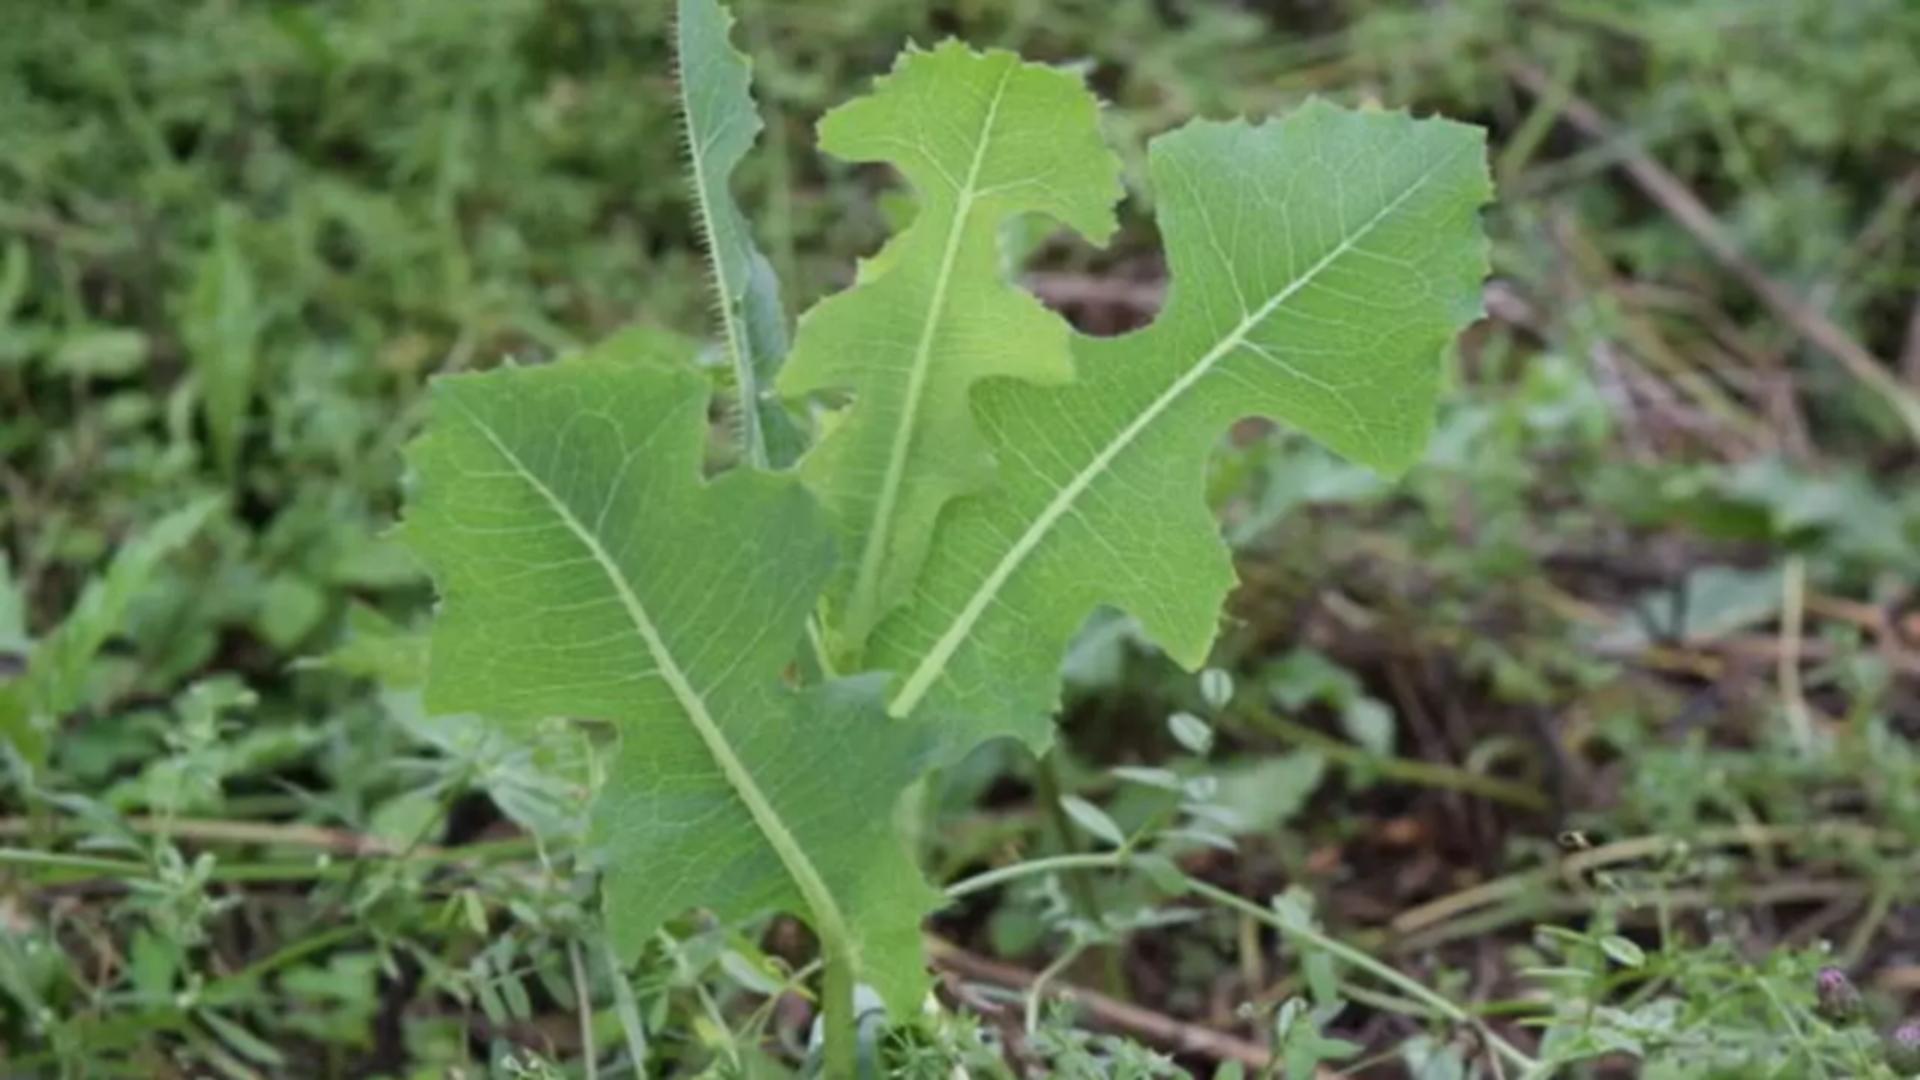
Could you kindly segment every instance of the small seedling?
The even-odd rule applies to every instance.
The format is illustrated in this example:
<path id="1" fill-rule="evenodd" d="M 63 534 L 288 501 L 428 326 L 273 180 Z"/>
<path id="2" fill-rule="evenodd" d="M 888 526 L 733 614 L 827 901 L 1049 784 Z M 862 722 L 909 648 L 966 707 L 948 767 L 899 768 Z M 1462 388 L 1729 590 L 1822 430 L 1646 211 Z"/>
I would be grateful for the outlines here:
<path id="1" fill-rule="evenodd" d="M 727 44 L 727 18 L 713 0 L 682 0 L 680 64 L 694 178 L 720 296 L 739 462 L 712 480 L 702 479 L 711 383 L 688 362 L 613 346 L 555 364 L 438 379 L 427 429 L 409 453 L 415 481 L 402 535 L 430 567 L 440 594 L 425 700 L 434 711 L 479 713 L 510 727 L 566 715 L 610 725 L 619 741 L 593 816 L 611 929 L 631 952 L 671 916 L 696 905 L 733 920 L 781 909 L 806 916 L 823 958 L 827 1073 L 852 1073 L 855 984 L 872 985 L 895 1016 L 911 1014 L 927 990 L 918 926 L 940 903 L 895 836 L 890 808 L 927 769 L 1002 735 L 1045 746 L 1068 637 L 1100 605 L 1131 613 L 1160 648 L 1191 669 L 1204 663 L 1234 571 L 1199 489 L 1207 456 L 1226 426 L 1245 416 L 1274 417 L 1381 471 L 1406 468 L 1426 439 L 1443 349 L 1477 311 L 1486 263 L 1477 210 L 1490 196 L 1480 131 L 1450 122 L 1311 102 L 1278 121 L 1193 122 L 1153 142 L 1149 168 L 1171 277 L 1171 300 L 1151 328 L 1120 338 L 1083 337 L 1003 276 L 998 240 L 1007 219 L 1042 214 L 1098 242 L 1114 230 L 1119 164 L 1100 140 L 1095 99 L 1076 74 L 953 43 L 907 51 L 872 92 L 823 118 L 820 147 L 848 161 L 891 163 L 912 185 L 920 207 L 911 224 L 862 268 L 858 284 L 803 315 L 784 370 L 777 294 L 725 184 L 756 131 L 746 61 Z M 796 416 L 825 391 L 850 398 L 790 471 L 769 471 L 805 442 Z"/>

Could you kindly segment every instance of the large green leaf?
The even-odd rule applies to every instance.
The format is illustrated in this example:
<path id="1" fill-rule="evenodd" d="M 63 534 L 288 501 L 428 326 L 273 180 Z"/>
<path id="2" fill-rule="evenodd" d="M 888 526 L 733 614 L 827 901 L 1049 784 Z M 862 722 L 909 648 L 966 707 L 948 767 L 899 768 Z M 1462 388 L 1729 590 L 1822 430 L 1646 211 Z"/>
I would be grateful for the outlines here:
<path id="1" fill-rule="evenodd" d="M 799 432 L 770 389 L 789 346 L 784 311 L 772 266 L 757 247 L 750 227 L 729 190 L 730 177 L 752 146 L 763 125 L 751 97 L 751 63 L 728 42 L 733 19 L 716 0 L 678 0 L 676 51 L 679 63 L 681 104 L 699 227 L 706 241 L 718 307 L 738 399 L 734 413 L 746 459 L 758 466 L 789 464 L 802 448 Z"/>
<path id="2" fill-rule="evenodd" d="M 1201 494 L 1206 458 L 1223 428 L 1247 414 L 1279 418 L 1373 468 L 1397 472 L 1413 462 L 1427 434 L 1443 348 L 1477 312 L 1486 256 L 1476 210 L 1490 195 L 1480 130 L 1451 123 L 1312 103 L 1277 124 L 1197 122 L 1154 142 L 1149 157 L 1173 284 L 1166 310 L 1152 327 L 1121 338 L 1073 340 L 1076 382 L 1058 389 L 995 381 L 975 392 L 976 414 L 1002 464 L 999 488 L 950 509 L 911 602 L 877 631 L 870 658 L 902 676 L 889 706 L 899 716 L 919 709 L 945 716 L 959 743 L 1008 732 L 1041 744 L 1058 690 L 1057 665 L 1069 636 L 1096 607 L 1109 604 L 1135 615 L 1152 638 L 1184 666 L 1198 666 L 1209 649 L 1234 570 Z"/>
<path id="3" fill-rule="evenodd" d="M 1078 77 L 997 51 L 982 55 L 950 42 L 930 52 L 908 51 L 872 95 L 836 109 L 820 123 L 821 148 L 853 162 L 892 162 L 918 190 L 921 206 L 913 221 L 863 272 L 857 286 L 816 306 L 801 321 L 793 355 L 779 382 L 784 394 L 851 390 L 854 402 L 802 464 L 803 475 L 835 517 L 844 539 L 845 560 L 829 594 L 836 653 L 852 660 L 881 615 L 904 599 L 925 556 L 940 509 L 952 498 L 991 483 L 994 463 L 968 412 L 969 389 L 982 378 L 1001 375 L 1057 385 L 1072 377 L 1068 326 L 1001 275 L 1000 225 L 1018 214 L 1040 213 L 1101 241 L 1114 227 L 1118 163 L 1099 138 L 1096 103 Z"/>
<path id="4" fill-rule="evenodd" d="M 831 530 L 797 479 L 741 469 L 704 484 L 699 479 L 709 393 L 704 379 L 688 371 L 586 357 L 556 365 L 437 380 L 426 433 L 409 452 L 417 481 L 402 535 L 429 566 L 443 599 L 432 629 L 426 702 L 434 713 L 477 712 L 513 727 L 560 715 L 610 724 L 621 742 L 594 814 L 595 841 L 605 854 L 609 917 L 617 939 L 635 949 L 666 918 L 696 905 L 733 919 L 780 909 L 805 913 L 826 940 L 847 942 L 855 969 L 902 1012 L 917 1006 L 923 987 L 917 920 L 938 901 L 909 860 L 886 812 L 924 763 L 921 729 L 887 719 L 873 678 L 790 692 L 780 681 L 832 559 Z"/>

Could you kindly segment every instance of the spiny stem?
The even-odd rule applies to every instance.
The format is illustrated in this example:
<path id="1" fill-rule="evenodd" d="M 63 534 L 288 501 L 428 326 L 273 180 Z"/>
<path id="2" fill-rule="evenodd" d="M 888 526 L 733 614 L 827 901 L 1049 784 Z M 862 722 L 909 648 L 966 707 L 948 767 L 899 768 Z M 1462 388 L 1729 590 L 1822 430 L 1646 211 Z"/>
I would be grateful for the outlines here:
<path id="1" fill-rule="evenodd" d="M 685 8 L 677 16 L 675 47 L 683 135 L 687 145 L 689 170 L 697 211 L 695 222 L 707 249 L 716 302 L 735 379 L 740 446 L 751 466 L 764 469 L 769 464 L 760 423 L 758 384 L 740 300 L 746 296 L 747 282 L 730 280 L 720 245 L 722 241 L 711 203 L 715 178 L 709 177 L 700 132 L 704 118 L 696 114 L 685 70 L 686 59 L 682 54 Z M 719 176 L 717 185 L 724 189 L 729 177 Z M 732 47 L 723 40 L 722 50 Z"/>

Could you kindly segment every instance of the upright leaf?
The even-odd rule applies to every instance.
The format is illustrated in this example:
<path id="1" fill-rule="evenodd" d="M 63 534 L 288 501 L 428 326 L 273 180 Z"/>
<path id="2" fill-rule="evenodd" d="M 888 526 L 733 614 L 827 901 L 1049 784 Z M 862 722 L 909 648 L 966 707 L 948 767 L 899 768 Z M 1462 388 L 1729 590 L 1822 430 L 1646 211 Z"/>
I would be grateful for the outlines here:
<path id="1" fill-rule="evenodd" d="M 11 656 L 16 653 L 24 654 L 30 643 L 27 633 L 26 599 L 22 590 L 13 578 L 9 558 L 5 550 L 0 550 L 0 675 L 4 675 Z"/>
<path id="2" fill-rule="evenodd" d="M 409 451 L 417 482 L 402 534 L 428 564 L 443 599 L 432 630 L 426 703 L 433 713 L 479 712 L 513 726 L 560 715 L 610 724 L 621 742 L 594 813 L 594 838 L 606 854 L 608 915 L 618 940 L 636 949 L 664 919 L 696 904 L 731 919 L 778 909 L 807 913 L 828 948 L 843 947 L 852 966 L 904 1013 L 923 993 L 917 922 L 938 901 L 909 860 L 886 812 L 923 764 L 919 729 L 887 719 L 872 678 L 790 693 L 780 681 L 832 559 L 831 530 L 795 478 L 739 468 L 706 485 L 699 480 L 709 394 L 704 380 L 688 371 L 587 357 L 545 367 L 442 379 L 435 383 L 427 432 Z"/>
<path id="3" fill-rule="evenodd" d="M 851 659 L 885 611 L 904 599 L 925 554 L 942 505 L 991 481 L 993 462 L 968 412 L 969 389 L 981 379 L 998 375 L 1057 385 L 1072 376 L 1067 325 L 1002 276 L 998 248 L 1001 223 L 1026 212 L 1048 215 L 1099 242 L 1113 231 L 1118 163 L 1099 138 L 1095 100 L 1077 77 L 999 52 L 979 54 L 950 42 L 930 52 L 908 51 L 872 95 L 832 111 L 820 124 L 821 148 L 853 162 L 893 162 L 917 189 L 922 206 L 910 225 L 866 268 L 855 288 L 828 299 L 804 316 L 780 389 L 790 395 L 826 390 L 852 391 L 854 404 L 802 463 L 803 477 L 835 516 L 846 555 L 830 594 L 839 653 Z"/>
<path id="4" fill-rule="evenodd" d="M 1107 604 L 1135 615 L 1153 640 L 1190 669 L 1203 662 L 1234 573 L 1201 494 L 1206 458 L 1223 427 L 1248 414 L 1279 418 L 1369 466 L 1396 472 L 1413 462 L 1427 435 L 1443 347 L 1477 312 L 1486 256 L 1476 210 L 1490 195 L 1480 131 L 1453 123 L 1311 103 L 1277 124 L 1195 123 L 1154 142 L 1149 155 L 1173 284 L 1165 312 L 1151 327 L 1127 337 L 1073 340 L 1076 382 L 1057 389 L 994 381 L 975 392 L 976 415 L 1005 467 L 996 490 L 956 505 L 948 515 L 912 600 L 874 636 L 872 662 L 902 674 L 889 706 L 897 716 L 920 709 L 945 717 L 959 744 L 1009 732 L 1042 744 L 1058 686 L 1057 667 L 1069 636 L 1095 608 Z"/>
<path id="5" fill-rule="evenodd" d="M 212 245 L 202 256 L 181 323 L 199 385 L 203 413 L 220 470 L 230 477 L 235 472 L 246 416 L 255 389 L 257 354 L 256 344 L 260 323 L 252 275 L 239 247 L 239 213 L 229 205 L 217 214 Z"/>
<path id="6" fill-rule="evenodd" d="M 105 573 L 88 584 L 65 619 L 32 648 L 23 676 L 10 682 L 0 673 L 0 731 L 30 763 L 44 761 L 50 734 L 61 717 L 86 702 L 93 663 L 106 643 L 122 629 L 134 601 L 150 583 L 162 561 L 198 533 L 222 502 L 217 498 L 201 498 L 171 511 L 120 548 Z M 24 638 L 24 626 L 16 626 L 8 637 Z"/>
<path id="7" fill-rule="evenodd" d="M 680 95 L 699 226 L 707 244 L 718 308 L 738 398 L 736 416 L 743 452 L 754 466 L 785 465 L 799 454 L 800 436 L 788 415 L 769 390 L 789 345 L 777 280 L 728 187 L 731 176 L 764 126 L 751 99 L 751 63 L 728 42 L 733 20 L 717 0 L 679 0 L 676 49 L 680 68 Z"/>

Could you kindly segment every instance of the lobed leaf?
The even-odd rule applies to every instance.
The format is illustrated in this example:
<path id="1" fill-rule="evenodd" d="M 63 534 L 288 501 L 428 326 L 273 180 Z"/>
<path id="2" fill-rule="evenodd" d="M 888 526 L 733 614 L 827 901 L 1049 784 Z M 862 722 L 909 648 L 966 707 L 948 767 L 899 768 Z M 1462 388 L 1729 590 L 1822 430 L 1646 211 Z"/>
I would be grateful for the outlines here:
<path id="1" fill-rule="evenodd" d="M 803 478 L 835 517 L 846 558 L 828 593 L 837 654 L 852 661 L 880 616 L 905 598 L 926 554 L 940 509 L 951 499 L 991 483 L 994 464 L 968 410 L 969 391 L 981 379 L 997 375 L 1056 385 L 1072 377 L 1068 325 L 1003 277 L 999 249 L 1001 225 L 1020 214 L 1045 214 L 1100 242 L 1114 229 L 1112 207 L 1120 195 L 1117 161 L 1099 138 L 1096 101 L 1077 77 L 998 51 L 981 54 L 949 42 L 929 52 L 909 50 L 871 95 L 834 110 L 820 124 L 821 148 L 850 161 L 893 163 L 919 192 L 921 206 L 912 223 L 864 268 L 858 285 L 819 304 L 801 320 L 792 359 L 779 379 L 783 394 L 850 390 L 855 400 L 801 464 Z"/>
<path id="2" fill-rule="evenodd" d="M 560 715 L 610 724 L 621 743 L 594 811 L 594 842 L 605 853 L 607 908 L 616 941 L 636 950 L 663 920 L 697 904 L 731 920 L 779 909 L 807 913 L 825 942 L 846 942 L 854 969 L 904 1015 L 924 994 L 917 923 L 939 900 L 910 862 L 886 810 L 925 764 L 922 729 L 886 718 L 875 679 L 842 681 L 795 694 L 780 681 L 832 559 L 832 533 L 811 499 L 793 477 L 737 469 L 708 484 L 699 481 L 709 394 L 705 379 L 682 369 L 588 355 L 558 365 L 436 380 L 426 434 L 409 451 L 417 482 L 402 535 L 429 566 L 443 599 L 432 630 L 426 700 L 431 713 L 478 712 L 512 727 Z"/>
<path id="3" fill-rule="evenodd" d="M 1222 428 L 1249 414 L 1277 418 L 1372 467 L 1397 472 L 1412 463 L 1428 432 L 1443 348 L 1475 316 L 1487 263 L 1476 210 L 1491 195 L 1478 128 L 1381 112 L 1357 113 L 1316 101 L 1274 124 L 1196 122 L 1153 142 L 1149 157 L 1172 279 L 1167 309 L 1153 325 L 1128 337 L 1072 340 L 1077 381 L 1061 388 L 992 381 L 975 392 L 975 415 L 1002 463 L 999 488 L 951 507 L 910 602 L 879 628 L 869 652 L 873 665 L 902 673 L 889 705 L 895 716 L 922 711 L 943 717 L 960 750 L 990 735 L 1014 734 L 1037 746 L 1051 735 L 1045 718 L 1058 695 L 1058 663 L 1069 637 L 1094 609 L 1107 604 L 1135 615 L 1151 638 L 1189 669 L 1204 661 L 1234 569 L 1201 495 L 1206 459 Z"/>
<path id="4" fill-rule="evenodd" d="M 728 40 L 734 19 L 716 0 L 678 0 L 676 32 L 680 95 L 699 228 L 707 245 L 720 317 L 738 400 L 735 413 L 745 458 L 756 466 L 789 464 L 798 455 L 803 441 L 798 430 L 770 389 L 789 345 L 778 281 L 767 258 L 757 249 L 750 226 L 728 188 L 730 178 L 764 127 L 751 98 L 751 64 Z"/>

